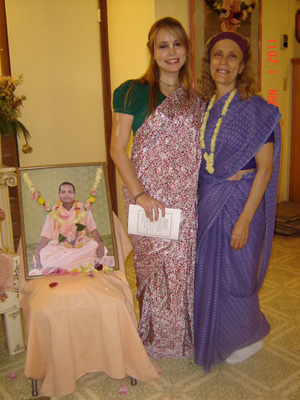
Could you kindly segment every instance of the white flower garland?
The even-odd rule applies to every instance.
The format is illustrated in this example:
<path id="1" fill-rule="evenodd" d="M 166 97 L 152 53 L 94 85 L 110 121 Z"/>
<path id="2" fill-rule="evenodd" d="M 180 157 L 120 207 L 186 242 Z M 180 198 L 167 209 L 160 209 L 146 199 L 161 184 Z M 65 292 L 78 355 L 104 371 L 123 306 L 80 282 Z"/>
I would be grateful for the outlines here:
<path id="1" fill-rule="evenodd" d="M 210 154 L 204 151 L 204 158 L 206 161 L 206 169 L 209 174 L 213 174 L 214 170 L 214 154 L 216 141 L 220 128 L 223 118 L 226 114 L 229 106 L 231 102 L 237 91 L 235 88 L 230 94 L 224 105 L 221 113 L 221 117 L 218 120 L 212 136 L 210 148 Z M 209 113 L 214 104 L 216 97 L 216 93 L 211 99 L 207 109 L 205 113 L 203 121 L 200 130 L 200 145 L 203 150 L 205 149 L 205 139 L 204 141 L 206 127 L 208 118 L 209 117 Z"/>

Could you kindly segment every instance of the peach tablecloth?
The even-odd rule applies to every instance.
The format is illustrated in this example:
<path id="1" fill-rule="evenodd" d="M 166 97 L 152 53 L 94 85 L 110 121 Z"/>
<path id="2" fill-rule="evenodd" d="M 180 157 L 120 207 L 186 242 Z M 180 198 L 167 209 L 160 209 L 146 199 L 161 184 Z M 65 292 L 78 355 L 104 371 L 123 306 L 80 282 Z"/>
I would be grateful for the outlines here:
<path id="1" fill-rule="evenodd" d="M 137 332 L 137 325 L 134 309 L 132 294 L 124 273 L 124 261 L 132 248 L 128 237 L 125 233 L 118 218 L 113 214 L 119 264 L 120 271 L 101 271 L 93 277 L 85 277 L 82 273 L 76 276 L 54 276 L 25 280 L 23 268 L 23 257 L 21 245 L 17 251 L 20 256 L 19 299 L 24 315 L 27 344 L 27 350 L 25 366 L 25 373 L 26 377 L 44 381 L 40 392 L 64 396 L 76 390 L 76 380 L 86 373 L 102 371 L 113 378 L 120 379 L 127 375 L 142 381 L 152 381 L 160 377 L 148 356 Z M 53 289 L 48 286 L 50 282 L 59 282 Z"/>
<path id="2" fill-rule="evenodd" d="M 81 273 L 76 276 L 52 276 L 28 281 L 20 289 L 21 306 L 24 312 L 26 327 L 26 335 L 28 339 L 25 369 L 25 376 L 43 381 L 41 393 L 52 393 L 58 396 L 64 396 L 76 390 L 76 379 L 89 372 L 102 371 L 113 378 L 120 379 L 128 375 L 142 381 L 152 381 L 160 377 L 147 354 L 137 332 L 132 295 L 130 288 L 122 271 L 101 271 L 93 277 L 87 277 Z M 50 282 L 58 282 L 57 286 L 50 288 Z"/>

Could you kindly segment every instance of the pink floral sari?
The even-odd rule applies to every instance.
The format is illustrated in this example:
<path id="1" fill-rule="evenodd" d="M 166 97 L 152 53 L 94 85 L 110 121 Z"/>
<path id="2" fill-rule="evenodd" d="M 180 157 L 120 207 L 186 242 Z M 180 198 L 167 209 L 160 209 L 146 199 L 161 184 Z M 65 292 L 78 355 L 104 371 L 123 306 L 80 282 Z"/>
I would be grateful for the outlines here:
<path id="1" fill-rule="evenodd" d="M 197 186 L 201 155 L 199 140 L 199 131 L 205 108 L 204 104 L 193 91 L 189 100 L 183 88 L 179 88 L 158 106 L 153 117 L 150 115 L 134 136 L 131 161 L 135 172 L 146 193 L 162 202 L 168 208 L 180 208 L 182 217 L 178 240 L 167 240 L 143 236 L 131 235 L 134 252 L 134 262 L 137 279 L 137 296 L 140 306 L 140 316 L 139 333 L 148 353 L 155 358 L 164 357 L 183 357 L 193 354 L 193 297 L 197 218 Z M 127 212 L 130 204 L 134 204 L 133 198 L 124 186 L 124 195 Z"/>

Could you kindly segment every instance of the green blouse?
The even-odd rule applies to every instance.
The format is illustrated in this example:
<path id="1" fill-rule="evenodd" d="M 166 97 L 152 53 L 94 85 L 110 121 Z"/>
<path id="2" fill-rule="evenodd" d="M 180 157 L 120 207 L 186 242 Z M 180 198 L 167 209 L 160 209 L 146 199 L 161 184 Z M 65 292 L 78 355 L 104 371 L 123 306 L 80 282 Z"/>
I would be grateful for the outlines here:
<path id="1" fill-rule="evenodd" d="M 144 122 L 146 118 L 149 105 L 150 85 L 137 84 L 133 86 L 133 91 L 127 95 L 129 89 L 134 81 L 132 80 L 128 80 L 122 84 L 114 91 L 113 98 L 113 108 L 115 113 L 122 113 L 131 115 L 135 116 L 134 117 L 132 128 L 134 134 L 138 129 Z M 165 100 L 166 96 L 159 92 L 158 91 L 157 107 Z"/>

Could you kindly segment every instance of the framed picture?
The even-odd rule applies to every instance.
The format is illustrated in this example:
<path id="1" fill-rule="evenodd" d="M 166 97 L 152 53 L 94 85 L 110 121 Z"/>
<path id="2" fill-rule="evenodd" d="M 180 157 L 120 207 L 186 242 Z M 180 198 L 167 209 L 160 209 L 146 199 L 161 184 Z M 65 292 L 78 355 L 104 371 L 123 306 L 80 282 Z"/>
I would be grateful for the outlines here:
<path id="1" fill-rule="evenodd" d="M 193 57 L 192 62 L 192 79 L 195 87 L 201 71 L 201 60 L 204 53 L 205 44 L 210 37 L 222 31 L 221 24 L 225 22 L 220 19 L 220 11 L 225 3 L 231 4 L 236 2 L 240 3 L 245 7 L 251 7 L 251 12 L 247 12 L 246 20 L 242 20 L 236 32 L 240 34 L 250 42 L 251 45 L 253 64 L 254 62 L 259 89 L 261 85 L 261 9 L 262 0 L 255 6 L 253 1 L 247 1 L 241 2 L 238 0 L 227 1 L 229 0 L 218 0 L 214 1 L 202 0 L 189 0 L 190 12 L 190 34 Z"/>
<path id="2" fill-rule="evenodd" d="M 300 9 L 299 9 L 296 14 L 296 18 L 295 31 L 295 36 L 298 42 L 300 43 Z"/>
<path id="3" fill-rule="evenodd" d="M 18 176 L 22 235 L 25 275 L 26 279 L 48 275 L 58 269 L 64 271 L 86 270 L 95 266 L 99 269 L 110 267 L 118 269 L 118 260 L 106 163 L 92 163 L 90 164 L 53 165 L 48 166 L 20 168 L 17 170 Z M 40 250 L 42 236 L 47 238 L 46 242 Z M 105 248 L 97 254 L 97 247 L 102 246 L 101 239 Z M 65 193 L 70 196 L 64 198 Z"/>

